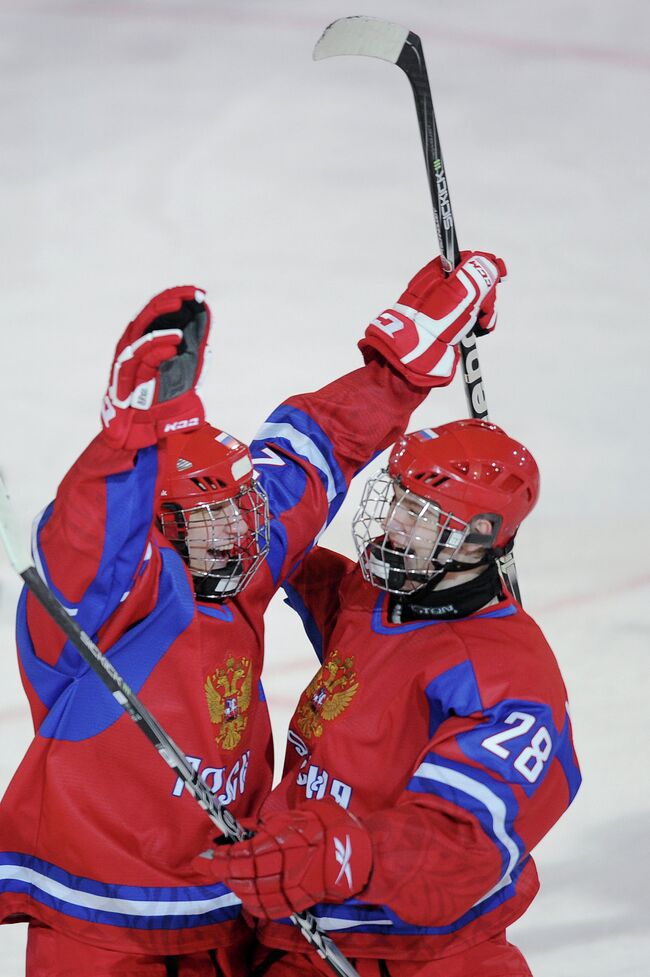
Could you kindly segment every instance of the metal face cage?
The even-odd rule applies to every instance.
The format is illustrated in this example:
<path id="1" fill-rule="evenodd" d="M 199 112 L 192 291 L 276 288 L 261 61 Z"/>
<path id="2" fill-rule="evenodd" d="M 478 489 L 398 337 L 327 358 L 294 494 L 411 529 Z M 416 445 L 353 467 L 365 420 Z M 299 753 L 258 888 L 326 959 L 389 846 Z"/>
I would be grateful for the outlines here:
<path id="1" fill-rule="evenodd" d="M 385 469 L 366 483 L 359 508 L 353 520 L 353 536 L 364 578 L 379 589 L 398 594 L 412 593 L 421 588 L 442 572 L 446 564 L 455 557 L 469 533 L 469 524 L 440 508 L 434 501 L 426 499 L 405 488 Z"/>
<path id="2" fill-rule="evenodd" d="M 232 498 L 216 503 L 203 503 L 185 508 L 174 502 L 165 503 L 160 517 L 162 533 L 175 547 L 186 563 L 193 578 L 197 597 L 208 600 L 219 600 L 242 592 L 264 560 L 269 550 L 269 523 L 268 500 L 262 487 L 253 483 L 245 486 Z"/>

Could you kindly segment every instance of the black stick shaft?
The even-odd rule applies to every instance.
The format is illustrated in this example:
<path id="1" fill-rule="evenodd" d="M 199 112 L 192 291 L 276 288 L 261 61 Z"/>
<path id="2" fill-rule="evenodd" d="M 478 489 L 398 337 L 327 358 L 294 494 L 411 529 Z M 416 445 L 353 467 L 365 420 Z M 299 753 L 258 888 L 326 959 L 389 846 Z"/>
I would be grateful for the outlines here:
<path id="1" fill-rule="evenodd" d="M 460 254 L 444 164 L 429 82 L 420 38 L 410 31 L 396 63 L 406 74 L 413 92 L 419 126 L 443 267 L 449 274 L 460 262 Z M 471 333 L 461 341 L 460 348 L 466 398 L 470 415 L 474 418 L 488 421 L 488 411 L 476 339 Z M 514 558 L 511 552 L 499 560 L 500 570 L 512 594 L 521 603 L 521 598 Z"/>
<path id="2" fill-rule="evenodd" d="M 174 742 L 88 635 L 77 625 L 41 578 L 34 567 L 29 567 L 20 574 L 27 586 L 120 705 L 136 724 L 140 730 L 155 747 L 167 764 L 177 772 L 192 795 L 223 834 L 234 842 L 249 837 L 226 808 L 216 803 L 209 788 L 187 761 L 184 753 Z"/>
<path id="3" fill-rule="evenodd" d="M 97 675 L 119 704 L 127 713 L 169 766 L 174 769 L 197 802 L 206 812 L 220 832 L 231 841 L 239 841 L 250 837 L 250 833 L 241 826 L 227 808 L 217 803 L 207 785 L 187 761 L 185 755 L 136 695 L 90 637 L 77 625 L 41 578 L 34 567 L 30 566 L 19 573 L 26 585 L 65 634 L 89 666 Z M 314 916 L 310 912 L 294 913 L 291 918 L 308 942 L 339 977 L 359 977 L 357 972 L 328 936 L 320 929 Z"/>
<path id="4" fill-rule="evenodd" d="M 397 63 L 407 76 L 412 88 L 420 131 L 427 175 L 443 266 L 449 274 L 460 262 L 460 254 L 444 163 L 433 105 L 430 86 L 420 38 L 410 31 Z M 487 420 L 488 412 L 476 340 L 469 334 L 460 345 L 460 350 L 468 408 L 472 417 Z"/>

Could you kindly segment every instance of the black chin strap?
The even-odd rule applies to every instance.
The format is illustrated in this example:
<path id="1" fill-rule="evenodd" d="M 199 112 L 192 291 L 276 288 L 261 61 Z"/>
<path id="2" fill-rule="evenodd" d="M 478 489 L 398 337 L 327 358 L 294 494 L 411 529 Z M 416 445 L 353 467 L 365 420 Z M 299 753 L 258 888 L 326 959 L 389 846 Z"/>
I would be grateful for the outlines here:
<path id="1" fill-rule="evenodd" d="M 237 572 L 241 573 L 241 560 L 237 557 L 231 557 L 224 568 L 217 572 L 213 572 L 203 576 L 192 575 L 195 596 L 203 601 L 221 602 L 230 598 L 233 594 L 235 588 L 228 590 L 220 590 L 219 585 L 222 580 L 234 577 Z"/>
<path id="2" fill-rule="evenodd" d="M 497 565 L 493 557 L 489 557 L 484 572 L 471 580 L 443 590 L 434 590 L 435 585 L 441 580 L 439 575 L 431 583 L 412 594 L 397 597 L 393 594 L 389 609 L 392 618 L 393 611 L 399 607 L 399 618 L 401 622 L 429 620 L 453 620 L 465 617 L 475 612 L 488 603 L 495 597 L 503 597 L 502 587 Z M 458 569 L 468 570 L 468 564 L 458 564 Z M 455 563 L 449 570 L 456 570 L 456 561 L 449 561 Z"/>

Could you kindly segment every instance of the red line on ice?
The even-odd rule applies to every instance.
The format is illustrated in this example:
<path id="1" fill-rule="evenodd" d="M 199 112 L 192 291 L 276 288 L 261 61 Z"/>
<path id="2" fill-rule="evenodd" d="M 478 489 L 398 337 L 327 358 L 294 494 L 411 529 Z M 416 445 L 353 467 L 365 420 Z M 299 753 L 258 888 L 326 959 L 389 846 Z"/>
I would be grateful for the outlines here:
<path id="1" fill-rule="evenodd" d="M 211 22 L 216 24 L 243 23 L 261 27 L 269 27 L 281 30 L 301 28 L 314 29 L 314 43 L 327 24 L 313 16 L 286 16 L 258 11 L 248 12 L 233 7 L 226 9 L 206 5 L 163 8 L 154 5 L 139 7 L 117 2 L 109 2 L 88 4 L 83 2 L 63 3 L 57 8 L 52 4 L 35 4 L 21 8 L 15 1 L 10 3 L 0 2 L 0 13 L 7 14 L 65 16 L 109 16 L 113 18 L 152 20 L 178 20 L 186 24 L 193 22 Z M 650 57 L 642 53 L 578 44 L 566 44 L 521 37 L 509 37 L 455 29 L 419 20 L 412 28 L 426 36 L 429 31 L 435 42 L 447 40 L 453 43 L 498 49 L 524 55 L 581 62 L 606 64 L 625 69 L 650 71 Z M 434 44 L 427 41 L 427 47 L 432 48 Z"/>

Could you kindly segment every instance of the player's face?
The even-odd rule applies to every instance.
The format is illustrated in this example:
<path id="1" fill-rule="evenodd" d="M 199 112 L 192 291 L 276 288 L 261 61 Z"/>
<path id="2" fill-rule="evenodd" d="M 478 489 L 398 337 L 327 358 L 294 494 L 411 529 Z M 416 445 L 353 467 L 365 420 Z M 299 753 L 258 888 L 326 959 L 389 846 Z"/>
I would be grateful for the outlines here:
<path id="1" fill-rule="evenodd" d="M 392 548 L 407 552 L 414 557 L 409 562 L 409 570 L 420 571 L 427 569 L 439 535 L 439 509 L 431 502 L 403 489 L 396 483 L 394 489 L 394 499 L 385 522 L 385 532 Z M 418 583 L 411 580 L 409 589 L 417 587 Z"/>
<path id="2" fill-rule="evenodd" d="M 230 500 L 225 502 L 193 509 L 188 513 L 186 542 L 189 556 L 188 565 L 190 570 L 195 570 L 203 573 L 223 569 L 232 555 L 234 548 L 247 532 L 248 526 L 234 501 Z"/>

